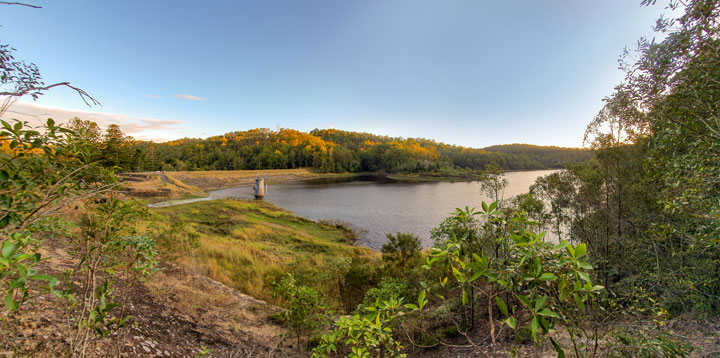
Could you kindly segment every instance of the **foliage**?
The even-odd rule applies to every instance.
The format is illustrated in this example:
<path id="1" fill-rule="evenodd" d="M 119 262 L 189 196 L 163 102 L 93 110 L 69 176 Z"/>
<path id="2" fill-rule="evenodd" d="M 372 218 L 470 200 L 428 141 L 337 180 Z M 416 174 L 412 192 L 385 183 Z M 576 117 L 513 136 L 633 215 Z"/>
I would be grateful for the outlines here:
<path id="1" fill-rule="evenodd" d="M 407 233 L 398 233 L 395 235 L 387 234 L 388 242 L 382 245 L 381 251 L 383 255 L 382 260 L 394 268 L 403 271 L 414 259 L 418 258 L 422 247 L 419 239 L 414 235 Z"/>
<path id="2" fill-rule="evenodd" d="M 357 309 L 361 310 L 365 307 L 370 306 L 377 302 L 384 302 L 393 299 L 399 300 L 405 297 L 410 297 L 412 296 L 410 288 L 405 280 L 400 278 L 383 277 L 376 287 L 369 289 L 366 293 L 362 303 Z"/>
<path id="3" fill-rule="evenodd" d="M 720 293 L 720 247 L 717 239 L 720 234 L 720 180 L 720 164 L 716 159 L 720 154 L 720 85 L 716 79 L 720 76 L 720 27 L 717 20 L 720 16 L 720 3 L 713 0 L 670 3 L 679 17 L 659 19 L 655 29 L 665 38 L 659 42 L 642 38 L 634 54 L 627 50 L 620 61 L 627 77 L 606 100 L 606 105 L 587 129 L 586 140 L 597 149 L 595 161 L 573 168 L 571 178 L 562 187 L 568 188 L 569 200 L 558 200 L 555 212 L 571 217 L 570 235 L 576 240 L 586 243 L 597 259 L 600 276 L 606 286 L 620 296 L 630 295 L 634 287 L 646 288 L 673 313 L 691 310 L 698 316 L 716 315 L 720 310 L 717 298 Z"/>
<path id="4" fill-rule="evenodd" d="M 459 291 L 463 307 L 481 298 L 487 303 L 487 312 L 493 346 L 495 342 L 495 329 L 494 306 L 505 316 L 502 322 L 515 330 L 520 317 L 528 317 L 530 330 L 535 341 L 539 341 L 541 332 L 549 332 L 558 322 L 567 328 L 575 345 L 575 337 L 582 332 L 586 307 L 593 299 L 602 286 L 593 285 L 588 270 L 593 268 L 587 261 L 587 250 L 584 244 L 574 246 L 566 242 L 555 245 L 542 241 L 543 234 L 536 234 L 527 228 L 534 223 L 518 212 L 508 223 L 502 223 L 503 218 L 496 218 L 497 212 L 495 202 L 489 205 L 483 204 L 482 215 L 491 223 L 508 225 L 508 236 L 499 238 L 502 249 L 499 254 L 487 256 L 484 249 L 471 250 L 464 243 L 468 237 L 452 237 L 445 246 L 433 248 L 425 266 L 428 270 L 439 266 L 446 274 L 440 281 L 440 287 Z M 563 350 L 556 340 L 550 339 L 560 354 Z M 581 347 L 574 345 L 575 354 L 579 357 Z M 445 295 L 437 294 L 444 303 L 449 298 Z M 518 304 L 508 306 L 507 299 Z M 458 331 L 463 333 L 463 328 L 458 324 Z"/>
<path id="5" fill-rule="evenodd" d="M 573 199 L 575 194 L 574 190 L 576 187 L 574 181 L 576 177 L 567 171 L 560 171 L 538 178 L 530 188 L 530 192 L 538 198 L 548 203 L 550 207 L 549 213 L 554 233 L 558 239 L 562 239 L 563 235 L 567 230 L 565 227 L 571 220 L 570 203 Z"/>
<path id="6" fill-rule="evenodd" d="M 95 161 L 96 150 L 85 138 L 85 134 L 57 126 L 49 119 L 41 130 L 37 130 L 19 122 L 12 124 L 2 120 L 4 130 L 1 134 L 4 148 L 0 155 L 0 180 L 2 187 L 2 259 L 0 269 L 0 277 L 6 286 L 5 306 L 16 311 L 30 295 L 30 280 L 43 281 L 48 285 L 39 287 L 67 301 L 68 321 L 75 331 L 69 339 L 72 353 L 83 357 L 89 341 L 103 337 L 127 324 L 128 317 L 123 314 L 124 302 L 117 302 L 118 293 L 156 271 L 157 263 L 153 240 L 138 233 L 134 226 L 135 220 L 147 211 L 143 203 L 119 200 L 113 196 L 101 195 L 117 185 L 117 180 L 111 172 Z M 83 274 L 77 284 L 70 278 L 62 291 L 56 277 L 39 272 L 34 266 L 41 260 L 40 251 L 45 237 L 50 235 L 59 241 L 65 236 L 69 237 L 79 263 L 78 268 Z M 59 210 L 72 206 L 87 211 L 80 225 L 82 231 L 77 237 L 67 229 L 69 225 L 56 215 Z M 121 276 L 122 286 L 114 286 Z"/>
<path id="7" fill-rule="evenodd" d="M 421 309 L 426 302 L 422 293 L 417 305 L 402 305 L 403 299 L 393 298 L 383 301 L 376 300 L 374 304 L 360 307 L 360 312 L 352 316 L 343 316 L 336 321 L 334 329 L 322 336 L 321 342 L 313 351 L 313 358 L 327 357 L 331 353 L 353 358 L 378 357 L 401 358 L 407 356 L 401 352 L 403 347 L 400 341 L 393 336 L 393 324 L 406 309 Z"/>
<path id="8" fill-rule="evenodd" d="M 312 288 L 306 286 L 298 285 L 292 274 L 287 274 L 276 284 L 273 291 L 283 299 L 285 310 L 283 314 L 285 323 L 296 336 L 298 348 L 300 346 L 302 338 L 309 338 L 325 326 L 328 320 L 329 311 L 318 291 Z"/>
<path id="9" fill-rule="evenodd" d="M 59 296 L 59 291 L 55 290 L 57 279 L 39 272 L 33 267 L 42 259 L 38 248 L 42 245 L 43 237 L 63 225 L 61 220 L 53 216 L 57 210 L 85 197 L 107 190 L 113 185 L 113 179 L 109 172 L 87 161 L 88 148 L 78 142 L 74 132 L 58 126 L 50 118 L 42 129 L 37 130 L 24 123 L 1 121 L 3 129 L 0 133 L 3 148 L 0 152 L 0 221 L 2 256 L 0 263 L 0 279 L 4 287 L 4 300 L 6 309 L 16 310 L 28 297 L 29 293 L 27 285 L 30 280 L 43 281 L 48 285 L 44 287 Z"/>
<path id="10" fill-rule="evenodd" d="M 334 130 L 315 130 L 305 133 L 290 129 L 270 130 L 266 128 L 227 133 L 223 135 L 204 139 L 183 139 L 160 144 L 141 142 L 131 146 L 139 150 L 137 157 L 143 159 L 142 170 L 226 170 L 287 169 L 306 167 L 326 172 L 360 172 L 445 173 L 459 168 L 474 171 L 483 169 L 487 163 L 495 162 L 507 169 L 535 169 L 556 168 L 586 160 L 591 156 L 591 151 L 579 149 L 515 145 L 523 150 L 510 152 L 498 147 L 493 150 L 475 149 L 448 145 L 429 140 L 417 138 L 402 139 L 363 133 Z"/>
<path id="11" fill-rule="evenodd" d="M 455 238 L 464 238 L 463 242 L 467 245 L 471 245 L 479 247 L 483 247 L 489 243 L 482 241 L 478 241 L 482 239 L 479 234 L 482 229 L 484 229 L 484 224 L 479 220 L 477 216 L 482 214 L 474 209 L 467 206 L 463 209 L 457 208 L 454 214 L 443 220 L 438 227 L 431 229 L 431 237 L 434 241 L 436 247 L 442 246 L 449 240 Z"/>
<path id="12" fill-rule="evenodd" d="M 106 336 L 112 332 L 125 327 L 130 317 L 125 312 L 129 290 L 138 282 L 145 280 L 157 270 L 159 265 L 154 240 L 145 234 L 138 232 L 135 223 L 147 216 L 147 208 L 144 202 L 132 200 L 120 200 L 112 195 L 103 200 L 87 201 L 84 206 L 86 210 L 79 223 L 81 234 L 71 240 L 71 249 L 80 262 L 70 277 L 79 272 L 81 278 L 78 285 L 71 281 L 68 282 L 67 297 L 68 305 L 67 309 L 68 323 L 73 332 L 70 342 L 72 355 L 84 356 L 89 342 Z"/>
<path id="13" fill-rule="evenodd" d="M 491 162 L 485 166 L 485 173 L 480 177 L 481 190 L 484 194 L 490 197 L 493 201 L 499 205 L 504 198 L 504 190 L 510 182 L 503 176 L 504 170 L 497 162 Z"/>

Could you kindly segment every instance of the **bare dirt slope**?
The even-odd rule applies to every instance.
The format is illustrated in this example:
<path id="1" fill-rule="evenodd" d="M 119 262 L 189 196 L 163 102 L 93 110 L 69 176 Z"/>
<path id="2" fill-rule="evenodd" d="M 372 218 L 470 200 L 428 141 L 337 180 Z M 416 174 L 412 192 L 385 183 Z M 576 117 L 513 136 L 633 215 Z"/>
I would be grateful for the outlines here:
<path id="1" fill-rule="evenodd" d="M 268 319 L 268 315 L 277 312 L 278 308 L 241 293 L 205 276 L 186 271 L 176 266 L 166 266 L 164 270 L 154 275 L 150 281 L 132 288 L 128 295 L 127 313 L 132 316 L 131 324 L 119 334 L 113 334 L 94 343 L 88 349 L 89 357 L 196 357 L 205 346 L 213 357 L 299 357 L 308 355 L 299 353 L 292 345 L 292 340 L 283 338 L 284 329 Z M 30 299 L 12 319 L 6 316 L 0 316 L 0 357 L 53 357 L 68 356 L 69 338 L 72 332 L 64 317 L 61 301 L 53 296 L 45 295 Z M 57 275 L 73 260 L 62 252 L 57 251 L 52 253 L 53 259 L 42 264 Z"/>

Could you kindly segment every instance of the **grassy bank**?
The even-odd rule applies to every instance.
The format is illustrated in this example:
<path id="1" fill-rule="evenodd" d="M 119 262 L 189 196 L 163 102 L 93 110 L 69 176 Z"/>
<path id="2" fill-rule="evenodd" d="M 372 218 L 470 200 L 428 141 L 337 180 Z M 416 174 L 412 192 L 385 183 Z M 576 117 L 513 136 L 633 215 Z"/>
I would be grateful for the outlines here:
<path id="1" fill-rule="evenodd" d="M 353 270 L 365 270 L 364 274 L 355 273 L 359 280 L 367 280 L 379 262 L 379 255 L 369 249 L 351 245 L 352 232 L 340 226 L 310 221 L 261 201 L 216 200 L 200 202 L 163 208 L 151 209 L 155 213 L 165 217 L 161 222 L 159 230 L 175 231 L 164 236 L 173 238 L 176 242 L 163 243 L 170 259 L 186 268 L 213 278 L 252 296 L 273 302 L 271 283 L 285 272 L 292 272 L 329 296 L 331 301 L 340 302 L 337 279 L 333 279 L 332 264 L 341 256 L 353 261 Z M 189 245 L 187 250 L 177 248 Z M 364 286 L 370 282 L 361 282 Z M 190 245 L 181 244 L 189 241 Z"/>

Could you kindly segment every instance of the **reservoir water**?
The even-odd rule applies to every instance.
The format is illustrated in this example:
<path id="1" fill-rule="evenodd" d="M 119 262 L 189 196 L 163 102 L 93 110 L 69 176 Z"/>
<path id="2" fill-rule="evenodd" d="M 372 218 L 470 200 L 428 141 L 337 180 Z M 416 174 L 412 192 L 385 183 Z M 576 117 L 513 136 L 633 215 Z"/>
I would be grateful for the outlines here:
<path id="1" fill-rule="evenodd" d="M 287 184 L 269 185 L 265 200 L 301 216 L 315 220 L 341 221 L 361 233 L 358 244 L 378 249 L 387 241 L 386 234 L 390 233 L 405 232 L 412 233 L 422 239 L 424 246 L 431 246 L 430 230 L 438 225 L 458 207 L 480 207 L 482 201 L 491 201 L 481 192 L 479 182 L 417 182 L 399 181 L 376 177 L 358 177 L 350 179 L 334 180 L 319 179 Z M 511 172 L 504 174 L 509 183 L 503 197 L 508 198 L 528 191 L 536 178 L 554 172 L 554 170 Z M 248 186 L 210 191 L 210 199 L 230 198 L 253 199 L 252 189 Z"/>

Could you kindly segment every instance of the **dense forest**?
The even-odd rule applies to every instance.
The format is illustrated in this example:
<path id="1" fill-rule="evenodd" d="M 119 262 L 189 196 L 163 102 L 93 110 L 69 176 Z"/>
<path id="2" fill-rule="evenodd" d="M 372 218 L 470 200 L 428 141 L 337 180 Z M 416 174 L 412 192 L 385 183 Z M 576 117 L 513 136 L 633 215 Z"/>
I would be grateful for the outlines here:
<path id="1" fill-rule="evenodd" d="M 205 139 L 181 139 L 163 143 L 139 142 L 123 135 L 116 126 L 111 126 L 103 137 L 98 126 L 93 123 L 76 118 L 72 120 L 70 127 L 82 132 L 104 152 L 104 161 L 107 165 L 120 167 L 123 171 L 186 170 L 220 170 L 313 168 L 326 172 L 423 172 L 459 169 L 468 170 L 481 170 L 494 161 L 507 170 L 560 168 L 589 159 L 593 152 L 589 149 L 550 147 L 517 144 L 476 149 L 439 143 L 431 140 L 410 138 L 406 139 L 331 129 L 320 130 L 316 129 L 308 133 L 290 129 L 256 129 L 229 133 Z"/>

